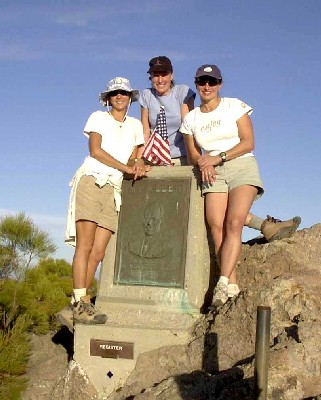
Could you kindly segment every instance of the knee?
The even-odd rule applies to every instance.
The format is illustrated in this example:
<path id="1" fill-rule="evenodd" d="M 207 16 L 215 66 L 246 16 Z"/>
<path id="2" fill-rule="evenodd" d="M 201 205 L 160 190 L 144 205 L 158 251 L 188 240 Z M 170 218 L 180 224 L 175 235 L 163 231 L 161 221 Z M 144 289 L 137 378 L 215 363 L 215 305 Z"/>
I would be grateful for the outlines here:
<path id="1" fill-rule="evenodd" d="M 235 218 L 228 219 L 226 222 L 226 231 L 235 234 L 240 234 L 242 231 L 244 225 L 244 221 L 239 218 L 235 217 Z"/>
<path id="2" fill-rule="evenodd" d="M 222 234 L 223 230 L 223 226 L 214 222 L 215 221 L 207 220 L 207 222 L 212 234 L 218 235 Z"/>
<path id="3" fill-rule="evenodd" d="M 76 255 L 83 256 L 87 258 L 88 258 L 92 250 L 92 243 L 88 243 L 84 242 L 83 243 L 77 242 L 75 252 Z"/>
<path id="4" fill-rule="evenodd" d="M 102 261 L 105 255 L 105 249 L 101 249 L 93 248 L 90 254 L 90 258 L 97 264 Z"/>

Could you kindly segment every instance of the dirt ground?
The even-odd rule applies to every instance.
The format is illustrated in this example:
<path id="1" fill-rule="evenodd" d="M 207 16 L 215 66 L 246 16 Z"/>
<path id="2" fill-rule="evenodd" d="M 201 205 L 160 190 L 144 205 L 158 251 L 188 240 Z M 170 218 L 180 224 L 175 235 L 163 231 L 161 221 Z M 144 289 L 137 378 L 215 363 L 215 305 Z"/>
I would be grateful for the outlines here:
<path id="1" fill-rule="evenodd" d="M 28 389 L 21 395 L 21 400 L 49 400 L 51 392 L 59 377 L 63 375 L 67 368 L 68 363 L 72 356 L 73 350 L 73 337 L 67 328 L 62 327 L 59 331 L 44 335 L 39 336 L 35 335 L 32 336 L 32 352 L 28 363 L 28 367 L 26 376 L 28 379 Z"/>

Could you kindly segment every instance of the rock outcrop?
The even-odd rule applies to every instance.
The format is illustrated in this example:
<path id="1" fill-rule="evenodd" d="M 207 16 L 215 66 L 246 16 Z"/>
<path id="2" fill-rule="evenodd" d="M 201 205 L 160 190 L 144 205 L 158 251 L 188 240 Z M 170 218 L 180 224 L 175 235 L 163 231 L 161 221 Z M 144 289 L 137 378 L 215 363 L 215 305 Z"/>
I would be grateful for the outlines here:
<path id="1" fill-rule="evenodd" d="M 270 306 L 272 311 L 269 360 L 268 399 L 275 400 L 299 400 L 316 397 L 321 391 L 321 298 L 320 294 L 321 278 L 321 223 L 295 233 L 291 238 L 264 244 L 254 241 L 244 244 L 238 267 L 239 280 L 242 291 L 237 297 L 220 309 L 217 314 L 205 314 L 194 327 L 193 338 L 187 346 L 169 346 L 142 354 L 138 358 L 135 369 L 128 378 L 125 386 L 109 396 L 109 400 L 151 400 L 180 399 L 189 400 L 214 399 L 218 400 L 253 399 L 254 367 L 254 358 L 257 306 Z"/>

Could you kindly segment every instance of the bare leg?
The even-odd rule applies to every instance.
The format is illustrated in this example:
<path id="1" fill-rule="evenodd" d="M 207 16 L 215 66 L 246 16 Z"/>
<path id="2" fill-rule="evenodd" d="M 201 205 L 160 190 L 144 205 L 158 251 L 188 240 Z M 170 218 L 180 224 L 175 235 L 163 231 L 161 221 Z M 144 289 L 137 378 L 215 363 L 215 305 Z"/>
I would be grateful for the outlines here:
<path id="1" fill-rule="evenodd" d="M 76 249 L 73 261 L 73 288 L 85 292 L 82 294 L 76 294 L 74 290 L 73 317 L 74 322 L 90 324 L 102 324 L 106 322 L 107 316 L 99 312 L 91 303 L 89 295 L 86 295 L 86 282 L 90 280 L 89 284 L 95 272 L 97 266 L 100 260 L 97 262 L 98 257 L 103 257 L 111 232 L 105 229 L 98 227 L 96 223 L 89 221 L 82 220 L 76 222 L 76 237 L 77 235 Z"/>
<path id="2" fill-rule="evenodd" d="M 241 236 L 243 227 L 247 216 L 258 190 L 253 186 L 245 185 L 247 186 L 240 186 L 234 189 L 229 193 L 227 210 L 225 224 L 225 239 L 221 247 L 221 275 L 230 278 L 236 266 L 237 261 L 241 251 Z"/>
<path id="3" fill-rule="evenodd" d="M 216 256 L 220 265 L 220 252 L 222 243 L 224 239 L 224 224 L 225 216 L 227 208 L 227 203 L 228 197 L 227 193 L 208 193 L 205 198 L 206 214 L 206 219 L 209 225 L 214 243 Z"/>
<path id="4" fill-rule="evenodd" d="M 97 226 L 95 234 L 94 242 L 89 256 L 87 272 L 86 279 L 86 288 L 88 289 L 90 286 L 94 277 L 96 271 L 99 264 L 103 259 L 105 254 L 106 249 L 112 234 L 112 232 L 107 229 Z"/>
<path id="5" fill-rule="evenodd" d="M 77 236 L 76 248 L 73 260 L 73 285 L 74 289 L 85 288 L 86 286 L 86 281 L 88 265 L 89 256 L 93 246 L 97 225 L 96 223 L 89 221 L 82 220 L 76 222 L 76 238 Z"/>

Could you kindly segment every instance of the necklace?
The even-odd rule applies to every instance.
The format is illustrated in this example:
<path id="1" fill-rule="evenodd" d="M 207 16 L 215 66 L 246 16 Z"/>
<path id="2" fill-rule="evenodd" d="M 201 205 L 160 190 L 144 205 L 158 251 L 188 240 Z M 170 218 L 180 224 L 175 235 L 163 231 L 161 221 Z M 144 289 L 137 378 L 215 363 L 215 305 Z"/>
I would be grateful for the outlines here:
<path id="1" fill-rule="evenodd" d="M 208 113 L 215 110 L 219 105 L 221 100 L 221 98 L 217 98 L 217 100 L 214 105 L 209 103 L 205 104 L 201 104 L 200 108 L 202 112 L 207 113 Z"/>
<path id="2" fill-rule="evenodd" d="M 124 117 L 122 121 L 120 121 L 114 117 L 110 111 L 108 111 L 108 113 L 114 120 L 117 124 L 119 128 L 122 128 L 126 118 L 126 114 Z"/>

